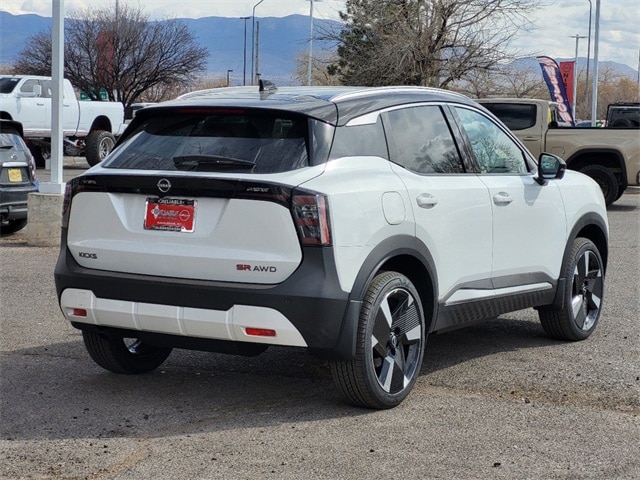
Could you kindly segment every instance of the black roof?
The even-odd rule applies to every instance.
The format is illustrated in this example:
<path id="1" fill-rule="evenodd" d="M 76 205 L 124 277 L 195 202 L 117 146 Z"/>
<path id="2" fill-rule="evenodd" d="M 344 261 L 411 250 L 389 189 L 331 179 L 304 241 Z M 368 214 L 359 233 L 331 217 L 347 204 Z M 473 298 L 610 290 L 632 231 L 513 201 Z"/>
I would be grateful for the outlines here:
<path id="1" fill-rule="evenodd" d="M 391 87 L 358 87 L 334 86 L 309 87 L 305 86 L 293 87 L 282 87 L 269 91 L 260 91 L 256 85 L 252 87 L 238 87 L 218 88 L 188 93 L 174 100 L 145 108 L 135 117 L 138 122 L 148 116 L 153 116 L 160 109 L 223 107 L 262 108 L 298 112 L 329 123 L 343 125 L 353 118 L 375 111 L 392 106 L 420 102 L 446 102 L 473 105 L 473 101 L 465 96 L 449 91 L 424 87 L 403 86 Z"/>

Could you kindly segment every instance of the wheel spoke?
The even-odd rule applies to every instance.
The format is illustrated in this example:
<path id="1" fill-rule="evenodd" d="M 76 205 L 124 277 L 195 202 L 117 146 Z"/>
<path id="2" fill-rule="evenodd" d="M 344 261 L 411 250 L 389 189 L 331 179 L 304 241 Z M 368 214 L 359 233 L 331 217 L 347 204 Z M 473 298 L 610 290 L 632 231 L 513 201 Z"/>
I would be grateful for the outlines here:
<path id="1" fill-rule="evenodd" d="M 571 305 L 573 317 L 576 321 L 577 322 L 578 317 L 579 319 L 580 314 L 583 310 L 584 299 L 583 295 L 580 294 L 573 296 Z"/>

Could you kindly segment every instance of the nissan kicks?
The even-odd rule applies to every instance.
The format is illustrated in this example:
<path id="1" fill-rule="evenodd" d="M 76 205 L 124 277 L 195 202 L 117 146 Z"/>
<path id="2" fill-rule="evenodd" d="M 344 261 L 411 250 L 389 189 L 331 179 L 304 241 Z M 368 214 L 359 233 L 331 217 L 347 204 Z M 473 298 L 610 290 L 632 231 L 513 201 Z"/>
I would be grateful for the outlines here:
<path id="1" fill-rule="evenodd" d="M 60 256 L 54 274 L 63 316 L 82 332 L 88 353 L 99 366 L 116 373 L 139 374 L 154 370 L 165 361 L 174 347 L 254 356 L 274 345 L 301 347 L 329 361 L 336 386 L 351 404 L 379 409 L 395 407 L 409 394 L 420 372 L 428 335 L 520 309 L 536 307 L 543 329 L 553 338 L 571 341 L 586 339 L 595 329 L 601 315 L 608 247 L 608 227 L 604 201 L 599 187 L 588 177 L 566 169 L 562 159 L 545 153 L 536 160 L 497 118 L 467 97 L 442 90 L 417 87 L 278 87 L 263 81 L 259 87 L 227 88 L 196 92 L 139 111 L 110 155 L 101 163 L 70 182 L 66 188 Z"/>

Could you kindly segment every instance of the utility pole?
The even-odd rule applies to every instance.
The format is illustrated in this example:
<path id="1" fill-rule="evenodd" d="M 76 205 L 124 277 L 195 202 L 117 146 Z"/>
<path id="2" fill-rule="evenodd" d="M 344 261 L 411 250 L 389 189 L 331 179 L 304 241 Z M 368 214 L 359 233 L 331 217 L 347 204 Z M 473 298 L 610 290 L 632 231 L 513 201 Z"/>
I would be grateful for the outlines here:
<path id="1" fill-rule="evenodd" d="M 589 10 L 589 15 L 588 38 L 587 63 L 586 69 L 585 90 L 585 105 L 588 105 L 589 91 L 589 68 L 590 64 L 591 44 L 591 36 L 592 14 L 592 1 L 588 0 L 590 5 Z"/>
<path id="2" fill-rule="evenodd" d="M 581 36 L 578 34 L 568 37 L 570 38 L 575 38 L 576 42 L 575 54 L 574 61 L 573 90 L 572 101 L 572 113 L 574 121 L 576 120 L 576 111 L 577 89 L 578 65 L 578 48 L 579 40 L 583 38 L 588 38 L 585 36 Z"/>
<path id="3" fill-rule="evenodd" d="M 255 64 L 255 71 L 259 70 L 258 69 L 257 64 L 257 55 L 258 57 L 257 48 L 257 41 L 255 37 L 256 33 L 255 20 L 255 9 L 265 0 L 261 0 L 253 6 L 252 15 L 252 41 L 251 64 L 251 85 L 255 84 L 254 67 Z M 255 54 L 254 51 L 254 45 L 255 47 Z"/>
<path id="4" fill-rule="evenodd" d="M 240 17 L 241 20 L 244 20 L 244 37 L 243 58 L 243 85 L 247 86 L 246 85 L 246 58 L 247 50 L 246 46 L 247 38 L 247 20 L 252 17 L 247 16 L 245 17 Z"/>
<path id="5" fill-rule="evenodd" d="M 596 126 L 597 114 L 598 77 L 599 59 L 599 34 L 600 12 L 600 6 L 601 0 L 596 0 L 595 28 L 594 45 L 594 61 L 593 78 L 592 101 L 592 127 Z"/>

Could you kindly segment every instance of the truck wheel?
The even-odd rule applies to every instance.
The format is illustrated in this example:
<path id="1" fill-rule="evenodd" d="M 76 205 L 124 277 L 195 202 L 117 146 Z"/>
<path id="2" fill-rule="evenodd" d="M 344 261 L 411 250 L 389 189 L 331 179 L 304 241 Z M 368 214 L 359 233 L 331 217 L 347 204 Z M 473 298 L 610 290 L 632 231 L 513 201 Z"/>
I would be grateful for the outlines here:
<path id="1" fill-rule="evenodd" d="M 603 194 L 607 207 L 619 198 L 618 191 L 619 191 L 618 182 L 614 174 L 608 168 L 598 165 L 589 165 L 582 168 L 580 172 L 590 177 L 598 183 L 603 193 Z"/>
<path id="2" fill-rule="evenodd" d="M 44 168 L 46 165 L 46 160 L 51 158 L 51 149 L 48 147 L 40 145 L 29 145 L 29 149 L 34 158 L 36 165 L 36 167 L 40 168 Z"/>
<path id="3" fill-rule="evenodd" d="M 86 159 L 90 166 L 94 166 L 101 162 L 111 151 L 115 144 L 115 137 L 110 132 L 101 130 L 95 130 L 90 132 L 86 139 L 85 154 Z"/>

